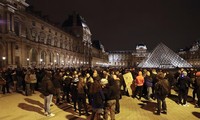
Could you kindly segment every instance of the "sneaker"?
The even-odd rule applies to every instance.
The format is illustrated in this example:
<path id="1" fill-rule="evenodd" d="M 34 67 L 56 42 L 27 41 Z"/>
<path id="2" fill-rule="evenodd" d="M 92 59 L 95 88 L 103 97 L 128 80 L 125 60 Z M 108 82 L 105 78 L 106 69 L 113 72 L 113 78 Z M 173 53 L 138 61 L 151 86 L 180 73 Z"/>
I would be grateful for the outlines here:
<path id="1" fill-rule="evenodd" d="M 183 104 L 184 107 L 188 107 L 190 105 L 186 104 Z"/>
<path id="2" fill-rule="evenodd" d="M 167 110 L 163 110 L 162 112 L 163 114 L 167 114 Z"/>
<path id="3" fill-rule="evenodd" d="M 45 112 L 44 115 L 47 116 L 48 114 L 48 112 Z"/>
<path id="4" fill-rule="evenodd" d="M 54 117 L 56 115 L 52 113 L 49 114 L 47 114 L 47 117 Z"/>
<path id="5" fill-rule="evenodd" d="M 155 116 L 156 115 L 160 115 L 160 111 L 156 110 L 158 111 L 154 111 Z"/>
<path id="6" fill-rule="evenodd" d="M 200 107 L 197 103 L 195 106 L 195 108 L 200 108 Z"/>

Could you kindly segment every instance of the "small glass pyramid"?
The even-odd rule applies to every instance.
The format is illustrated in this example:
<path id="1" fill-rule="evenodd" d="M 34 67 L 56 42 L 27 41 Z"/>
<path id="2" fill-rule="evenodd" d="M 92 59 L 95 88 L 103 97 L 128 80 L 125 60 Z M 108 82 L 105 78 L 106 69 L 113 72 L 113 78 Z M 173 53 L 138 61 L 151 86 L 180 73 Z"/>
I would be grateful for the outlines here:
<path id="1" fill-rule="evenodd" d="M 162 43 L 160 43 L 153 51 L 153 52 L 146 57 L 138 66 L 140 68 L 166 68 L 164 69 L 171 68 L 177 68 L 175 67 L 182 68 L 190 68 L 193 66 L 186 61 L 173 51 L 165 45 Z"/>

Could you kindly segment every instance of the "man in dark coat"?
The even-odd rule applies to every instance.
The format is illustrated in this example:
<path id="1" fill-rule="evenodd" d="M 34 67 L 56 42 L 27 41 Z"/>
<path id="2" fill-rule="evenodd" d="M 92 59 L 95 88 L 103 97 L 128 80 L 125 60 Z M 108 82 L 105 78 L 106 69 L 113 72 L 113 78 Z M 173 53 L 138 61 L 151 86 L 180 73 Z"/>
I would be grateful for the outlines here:
<path id="1" fill-rule="evenodd" d="M 54 86 L 56 90 L 56 103 L 57 105 L 62 104 L 61 99 L 60 95 L 61 97 L 61 92 L 62 80 L 63 80 L 62 76 L 62 72 L 61 72 L 58 70 L 57 70 L 54 75 L 53 78 L 53 80 L 52 81 Z"/>
<path id="2" fill-rule="evenodd" d="M 106 103 L 105 108 L 105 120 L 108 120 L 108 115 L 110 112 L 110 116 L 111 120 L 115 120 L 115 113 L 116 103 L 117 93 L 117 89 L 115 85 L 111 83 L 109 85 L 108 83 L 104 89 L 103 89 L 105 96 Z"/>
<path id="3" fill-rule="evenodd" d="M 183 106 L 187 106 L 186 102 L 187 102 L 188 91 L 189 89 L 190 83 L 190 79 L 187 75 L 187 72 L 185 71 L 183 71 L 179 77 L 178 80 L 178 84 L 177 82 L 178 86 L 178 104 L 182 104 Z M 182 101 L 183 99 L 183 103 Z"/>
<path id="4" fill-rule="evenodd" d="M 157 75 L 157 79 L 159 80 L 155 83 L 155 96 L 157 99 L 157 110 L 155 114 L 160 115 L 161 111 L 161 102 L 162 104 L 162 109 L 164 114 L 167 114 L 167 107 L 166 102 L 165 100 L 167 96 L 169 93 L 170 87 L 169 83 L 167 79 L 164 79 L 164 75 L 163 72 L 159 72 Z"/>

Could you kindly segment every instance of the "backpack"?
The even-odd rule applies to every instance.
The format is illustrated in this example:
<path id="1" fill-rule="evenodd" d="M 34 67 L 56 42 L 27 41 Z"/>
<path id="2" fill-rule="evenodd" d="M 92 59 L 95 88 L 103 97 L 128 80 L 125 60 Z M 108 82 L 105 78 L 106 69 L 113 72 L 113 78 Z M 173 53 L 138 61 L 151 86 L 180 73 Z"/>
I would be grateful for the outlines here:
<path id="1" fill-rule="evenodd" d="M 158 93 L 159 95 L 164 96 L 168 95 L 170 91 L 169 86 L 169 84 L 167 80 L 161 80 L 157 83 L 159 84 Z"/>

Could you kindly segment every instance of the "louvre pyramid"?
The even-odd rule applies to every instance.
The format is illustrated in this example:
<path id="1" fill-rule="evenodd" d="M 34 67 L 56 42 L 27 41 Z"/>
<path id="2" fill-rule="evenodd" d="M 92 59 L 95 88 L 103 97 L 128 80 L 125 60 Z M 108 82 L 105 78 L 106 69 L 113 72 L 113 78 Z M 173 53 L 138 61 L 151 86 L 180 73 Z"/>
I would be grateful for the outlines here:
<path id="1" fill-rule="evenodd" d="M 177 68 L 175 67 L 184 68 L 189 68 L 193 66 L 191 65 L 177 54 L 174 52 L 172 50 L 162 43 L 160 43 L 152 52 L 152 53 L 147 56 L 138 66 L 138 67 L 143 68 Z"/>

